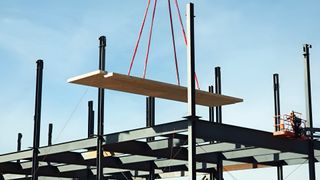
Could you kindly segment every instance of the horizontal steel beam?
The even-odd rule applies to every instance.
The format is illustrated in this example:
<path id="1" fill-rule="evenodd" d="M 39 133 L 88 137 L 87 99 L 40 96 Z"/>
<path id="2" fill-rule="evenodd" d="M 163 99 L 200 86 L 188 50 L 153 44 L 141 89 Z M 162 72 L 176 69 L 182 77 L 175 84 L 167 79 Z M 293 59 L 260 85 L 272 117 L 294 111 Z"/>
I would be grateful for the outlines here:
<path id="1" fill-rule="evenodd" d="M 207 141 L 213 141 L 215 140 L 224 142 L 237 143 L 246 145 L 270 149 L 278 150 L 282 152 L 292 152 L 304 154 L 308 154 L 308 145 L 307 141 L 292 139 L 285 138 L 281 138 L 273 136 L 273 133 L 235 126 L 209 122 L 200 120 L 196 122 L 195 128 L 197 128 L 196 133 L 197 131 L 197 137 L 205 139 Z"/>

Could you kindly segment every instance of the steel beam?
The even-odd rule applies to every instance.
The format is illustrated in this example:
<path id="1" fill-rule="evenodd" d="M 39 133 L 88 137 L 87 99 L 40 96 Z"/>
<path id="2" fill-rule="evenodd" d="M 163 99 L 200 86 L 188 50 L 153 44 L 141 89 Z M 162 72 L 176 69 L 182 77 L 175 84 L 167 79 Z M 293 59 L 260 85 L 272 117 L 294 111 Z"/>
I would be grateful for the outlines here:
<path id="1" fill-rule="evenodd" d="M 277 168 L 277 179 L 280 180 L 284 180 L 283 175 L 283 166 L 282 165 L 278 165 Z"/>
<path id="2" fill-rule="evenodd" d="M 155 123 L 155 98 L 153 97 L 147 97 L 146 100 L 146 127 L 154 127 Z M 148 176 L 148 180 L 154 180 L 155 178 L 155 169 L 153 161 L 151 161 L 149 162 L 150 170 Z M 147 142 L 150 142 L 155 140 L 154 136 L 149 138 L 147 138 Z"/>
<path id="3" fill-rule="evenodd" d="M 98 88 L 98 128 L 97 133 L 98 131 L 97 142 L 97 168 L 97 180 L 101 180 L 104 178 L 103 173 L 102 158 L 103 160 L 103 150 L 102 146 L 104 139 L 103 140 L 104 130 L 104 89 L 102 88 Z M 99 70 L 105 71 L 105 54 L 106 40 L 105 36 L 101 36 L 99 39 L 100 43 L 99 50 Z"/>
<path id="4" fill-rule="evenodd" d="M 37 60 L 37 67 L 36 84 L 36 88 L 35 107 L 34 124 L 34 128 L 33 147 L 33 156 L 32 160 L 33 164 L 32 169 L 32 180 L 38 180 L 38 156 L 39 152 L 38 150 L 40 142 L 40 133 L 41 113 L 41 109 L 42 93 L 42 89 L 43 69 L 43 61 L 41 60 Z"/>
<path id="5" fill-rule="evenodd" d="M 217 94 L 221 94 L 221 71 L 220 67 L 215 67 L 215 93 Z M 217 171 L 216 176 L 217 180 L 223 180 L 223 161 L 222 154 L 218 154 L 217 167 Z M 221 124 L 222 122 L 222 108 L 221 106 L 217 106 L 216 109 L 216 122 Z"/>
<path id="6" fill-rule="evenodd" d="M 51 146 L 52 144 L 52 137 L 53 125 L 51 122 L 48 127 L 48 146 Z"/>
<path id="7" fill-rule="evenodd" d="M 21 151 L 21 140 L 23 136 L 22 137 L 22 133 L 18 133 L 17 146 L 17 152 Z M 21 160 L 16 161 L 19 163 L 20 161 Z"/>
<path id="8" fill-rule="evenodd" d="M 221 72 L 220 67 L 215 67 L 215 93 L 217 94 L 221 94 Z M 218 123 L 222 123 L 222 108 L 221 106 L 217 106 L 216 109 L 216 122 Z"/>
<path id="9" fill-rule="evenodd" d="M 94 136 L 94 114 L 93 105 L 93 101 L 88 101 L 88 133 L 87 137 L 90 138 Z"/>
<path id="10" fill-rule="evenodd" d="M 22 133 L 18 133 L 17 144 L 17 150 L 18 152 L 21 151 L 21 140 L 23 136 Z"/>
<path id="11" fill-rule="evenodd" d="M 223 170 L 224 172 L 223 165 L 223 159 L 221 154 L 218 155 L 217 168 L 217 172 L 216 174 L 217 180 L 223 180 Z"/>
<path id="12" fill-rule="evenodd" d="M 94 137 L 94 114 L 93 105 L 93 101 L 88 101 L 88 135 L 87 133 L 88 138 Z M 93 176 L 90 166 L 87 166 L 87 172 L 86 179 L 93 179 Z"/>
<path id="13" fill-rule="evenodd" d="M 272 133 L 268 132 L 262 131 L 246 128 L 223 124 L 215 123 L 211 123 L 206 121 L 198 120 L 196 126 L 197 130 L 197 136 L 207 141 L 217 140 L 219 141 L 233 143 L 237 143 L 249 146 L 261 147 L 264 148 L 277 150 L 281 151 L 296 152 L 294 153 L 308 154 L 308 142 L 299 140 L 282 138 L 274 137 Z M 252 138 L 253 135 L 256 138 Z"/>
<path id="14" fill-rule="evenodd" d="M 307 128 L 313 128 L 312 106 L 311 84 L 310 65 L 310 53 L 309 51 L 312 46 L 309 44 L 305 44 L 303 48 L 304 53 L 303 54 L 304 58 L 305 72 L 305 90 L 306 102 L 306 106 Z M 309 164 L 309 178 L 310 180 L 314 180 L 316 179 L 315 168 L 314 150 L 313 137 L 313 133 L 311 130 L 309 135 L 311 139 L 309 143 L 309 156 L 308 160 Z"/>
<path id="15" fill-rule="evenodd" d="M 194 180 L 196 180 L 196 162 L 195 158 L 196 154 L 196 140 L 195 121 L 197 121 L 198 117 L 196 117 L 196 113 L 195 92 L 195 58 L 194 35 L 194 4 L 192 3 L 188 3 L 190 4 L 187 4 L 187 40 L 187 57 L 188 83 L 188 87 L 187 91 L 188 95 L 188 118 L 187 116 L 188 124 L 188 173 L 189 179 Z"/>
<path id="16" fill-rule="evenodd" d="M 280 127 L 278 126 L 280 123 L 280 98 L 279 81 L 279 75 L 277 74 L 273 74 L 273 79 L 274 95 L 274 106 L 275 110 L 274 112 L 275 124 L 274 122 L 275 126 L 275 131 L 279 131 L 280 129 Z"/>

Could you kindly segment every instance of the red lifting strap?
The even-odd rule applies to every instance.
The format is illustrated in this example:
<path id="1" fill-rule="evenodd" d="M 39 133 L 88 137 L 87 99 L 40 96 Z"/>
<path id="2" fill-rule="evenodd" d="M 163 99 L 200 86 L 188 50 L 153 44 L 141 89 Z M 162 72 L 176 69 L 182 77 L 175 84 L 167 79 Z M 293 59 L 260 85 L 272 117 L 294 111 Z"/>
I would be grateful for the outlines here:
<path id="1" fill-rule="evenodd" d="M 183 23 L 181 16 L 181 14 L 178 2 L 179 1 L 175 0 L 175 4 L 177 9 L 179 19 L 182 31 L 186 46 L 187 46 L 188 42 L 187 44 L 187 39 Z M 196 82 L 197 88 L 200 89 L 198 78 L 197 79 L 197 75 L 195 72 L 195 77 L 194 77 Z"/>
<path id="2" fill-rule="evenodd" d="M 148 0 L 148 3 L 145 11 L 143 20 L 140 30 L 137 42 L 136 43 L 133 55 L 131 61 L 128 73 L 128 75 L 130 75 L 132 68 L 135 58 L 139 44 L 142 34 L 144 27 L 148 12 L 150 4 L 150 0 Z"/>
<path id="3" fill-rule="evenodd" d="M 145 62 L 144 67 L 143 78 L 147 77 L 146 76 L 146 73 L 148 61 L 149 53 L 151 44 L 152 34 L 154 21 L 155 15 L 156 10 L 157 0 L 154 1 L 154 6 L 153 11 L 151 25 L 149 35 L 149 37 L 147 49 Z"/>
<path id="4" fill-rule="evenodd" d="M 178 63 L 176 51 L 175 39 L 174 32 L 173 24 L 172 20 L 172 16 L 171 5 L 170 0 L 168 0 L 168 7 L 169 11 L 170 23 L 171 29 L 172 41 L 174 53 L 174 59 L 176 70 L 176 76 L 178 85 L 180 86 L 180 81 L 179 72 Z"/>

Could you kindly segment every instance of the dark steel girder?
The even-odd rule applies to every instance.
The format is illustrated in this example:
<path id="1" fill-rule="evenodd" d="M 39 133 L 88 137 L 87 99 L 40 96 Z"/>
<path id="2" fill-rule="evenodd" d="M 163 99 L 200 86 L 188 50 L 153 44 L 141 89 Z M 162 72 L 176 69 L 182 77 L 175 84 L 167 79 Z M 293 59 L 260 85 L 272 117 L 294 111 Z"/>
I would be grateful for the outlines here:
<path id="1" fill-rule="evenodd" d="M 308 145 L 307 141 L 293 139 L 274 137 L 272 133 L 268 132 L 262 131 L 246 128 L 223 124 L 215 123 L 200 120 L 196 122 L 197 133 L 197 137 L 205 139 L 207 141 L 211 141 L 215 140 L 224 142 L 237 143 L 252 146 L 265 148 L 277 150 L 284 152 L 292 152 L 304 154 L 308 154 Z"/>

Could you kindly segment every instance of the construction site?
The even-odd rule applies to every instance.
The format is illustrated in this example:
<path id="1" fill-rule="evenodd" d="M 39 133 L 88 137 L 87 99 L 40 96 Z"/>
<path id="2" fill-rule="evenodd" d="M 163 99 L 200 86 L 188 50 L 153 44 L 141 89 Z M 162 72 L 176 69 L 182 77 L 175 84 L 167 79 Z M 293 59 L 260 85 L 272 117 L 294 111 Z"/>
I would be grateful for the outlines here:
<path id="1" fill-rule="evenodd" d="M 171 5 L 169 0 L 169 12 L 170 16 L 177 84 L 153 80 L 146 78 L 149 51 L 156 4 L 152 7 L 148 4 L 130 65 L 128 75 L 106 70 L 107 36 L 98 36 L 98 43 L 89 46 L 99 46 L 98 65 L 97 70 L 74 76 L 67 79 L 70 86 L 89 87 L 97 89 L 97 102 L 87 101 L 87 121 L 86 138 L 58 143 L 53 143 L 52 138 L 53 124 L 49 124 L 48 137 L 40 137 L 41 123 L 42 95 L 46 90 L 43 86 L 43 79 L 45 59 L 36 61 L 35 94 L 33 134 L 33 146 L 29 149 L 21 149 L 22 134 L 18 134 L 16 151 L 0 154 L 0 179 L 75 179 L 84 180 L 121 179 L 125 180 L 142 179 L 152 180 L 156 179 L 179 178 L 211 180 L 223 180 L 227 172 L 247 170 L 249 177 L 251 169 L 275 168 L 277 180 L 284 180 L 283 168 L 291 166 L 305 164 L 308 170 L 305 175 L 305 179 L 316 180 L 320 178 L 320 170 L 316 168 L 320 160 L 320 127 L 314 127 L 314 122 L 312 107 L 312 101 L 310 64 L 311 58 L 310 53 L 312 45 L 304 44 L 300 53 L 304 64 L 305 100 L 306 114 L 294 110 L 287 112 L 280 111 L 280 77 L 276 72 L 272 77 L 274 83 L 269 85 L 273 95 L 274 113 L 270 115 L 270 120 L 274 124 L 272 132 L 238 126 L 234 124 L 225 124 L 222 116 L 222 108 L 227 105 L 231 107 L 235 104 L 246 104 L 246 98 L 222 94 L 221 67 L 214 67 L 214 83 L 208 86 L 208 90 L 200 90 L 195 66 L 196 60 L 195 32 L 197 28 L 195 24 L 195 14 L 196 4 L 190 3 L 186 4 L 186 29 L 184 30 L 183 20 L 177 1 L 173 1 L 176 6 L 187 51 L 186 60 L 188 74 L 180 74 L 187 78 L 187 87 L 181 85 L 176 50 L 176 45 L 172 21 Z M 105 132 L 105 126 L 112 127 L 105 115 L 105 103 L 111 95 L 104 90 L 109 90 L 138 95 L 145 100 L 145 118 L 141 120 L 145 122 L 146 126 L 113 133 Z M 130 75 L 149 8 L 154 8 L 153 12 L 143 76 L 139 77 Z M 179 119 L 173 119 L 167 115 L 171 122 L 158 124 L 156 120 L 157 107 L 155 102 L 159 99 L 182 102 L 187 114 Z M 198 106 L 207 108 L 208 119 L 197 113 Z M 47 145 L 40 145 L 40 139 L 47 139 Z"/>

